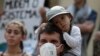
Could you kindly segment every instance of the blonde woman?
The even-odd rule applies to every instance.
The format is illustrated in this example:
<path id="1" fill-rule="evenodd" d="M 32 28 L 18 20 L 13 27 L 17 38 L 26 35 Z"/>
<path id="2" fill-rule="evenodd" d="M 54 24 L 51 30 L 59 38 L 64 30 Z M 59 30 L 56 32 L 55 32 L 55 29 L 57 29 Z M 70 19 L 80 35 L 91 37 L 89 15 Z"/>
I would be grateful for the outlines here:
<path id="1" fill-rule="evenodd" d="M 7 42 L 7 48 L 5 52 L 1 52 L 0 55 L 1 56 L 29 56 L 27 54 L 23 52 L 23 43 L 22 42 L 23 40 L 26 36 L 26 30 L 24 26 L 21 21 L 15 20 L 14 20 L 10 22 L 6 25 L 5 30 L 5 31 L 4 35 Z"/>

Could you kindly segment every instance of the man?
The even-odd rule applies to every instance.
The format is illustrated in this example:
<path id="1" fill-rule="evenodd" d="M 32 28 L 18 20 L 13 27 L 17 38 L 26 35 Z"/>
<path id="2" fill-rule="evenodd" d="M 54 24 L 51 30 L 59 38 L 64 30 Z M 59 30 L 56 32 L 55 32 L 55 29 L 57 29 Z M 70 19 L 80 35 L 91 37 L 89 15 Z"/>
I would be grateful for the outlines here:
<path id="1" fill-rule="evenodd" d="M 39 40 L 38 44 L 39 48 L 44 44 L 47 43 L 51 43 L 55 45 L 57 50 L 57 56 L 63 56 L 66 52 L 67 54 L 68 49 L 67 46 L 68 46 L 63 38 L 63 34 L 61 30 L 55 26 L 51 24 L 47 24 L 43 30 L 42 28 L 38 36 L 38 42 Z"/>
<path id="2" fill-rule="evenodd" d="M 82 52 L 83 56 L 86 56 L 86 50 L 89 40 L 91 37 L 91 35 L 93 31 L 96 19 L 97 15 L 97 13 L 87 5 L 87 0 L 74 0 L 74 4 L 73 4 L 67 8 L 68 12 L 69 10 L 73 16 L 74 20 L 73 18 L 73 24 L 77 25 L 80 29 L 82 34 L 83 39 L 82 44 Z"/>

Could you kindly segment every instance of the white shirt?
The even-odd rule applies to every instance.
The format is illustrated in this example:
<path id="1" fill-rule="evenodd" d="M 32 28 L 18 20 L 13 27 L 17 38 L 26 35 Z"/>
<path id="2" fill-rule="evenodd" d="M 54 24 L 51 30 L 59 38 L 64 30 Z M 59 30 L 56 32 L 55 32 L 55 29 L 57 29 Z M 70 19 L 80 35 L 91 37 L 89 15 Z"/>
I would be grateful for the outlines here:
<path id="1" fill-rule="evenodd" d="M 68 45 L 69 46 L 73 49 L 69 50 L 69 52 L 73 53 L 78 56 L 81 56 L 81 46 L 82 40 L 80 30 L 77 26 L 72 26 L 71 33 L 70 35 L 66 32 L 63 33 L 64 39 Z"/>

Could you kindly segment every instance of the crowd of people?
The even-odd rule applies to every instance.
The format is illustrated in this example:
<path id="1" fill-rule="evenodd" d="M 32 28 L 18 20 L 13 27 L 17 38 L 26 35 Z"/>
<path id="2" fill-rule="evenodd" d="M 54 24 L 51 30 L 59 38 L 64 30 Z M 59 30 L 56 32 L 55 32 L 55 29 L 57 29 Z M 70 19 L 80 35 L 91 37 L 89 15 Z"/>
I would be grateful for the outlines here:
<path id="1" fill-rule="evenodd" d="M 40 11 L 41 21 L 41 22 L 39 26 L 35 28 L 35 33 L 37 42 L 36 47 L 34 53 L 30 54 L 27 54 L 27 53 L 23 51 L 24 47 L 23 42 L 27 37 L 27 29 L 25 28 L 25 24 L 24 24 L 19 20 L 15 20 L 15 19 L 6 24 L 5 27 L 4 36 L 6 40 L 7 44 L 7 48 L 3 53 L 1 50 L 0 55 L 1 56 L 42 56 L 40 49 L 44 46 L 46 47 L 44 48 L 50 48 L 48 44 L 48 46 L 45 46 L 45 44 L 49 43 L 55 46 L 56 50 L 56 56 L 86 56 L 87 54 L 86 52 L 89 40 L 91 39 L 91 36 L 93 32 L 95 26 L 95 22 L 97 17 L 97 12 L 88 6 L 87 1 L 88 0 L 74 0 L 74 4 L 71 5 L 71 6 L 64 8 L 63 6 L 57 5 L 50 8 L 50 9 L 45 7 L 41 7 L 39 13 Z M 98 32 L 96 36 L 98 39 L 100 36 L 100 32 Z M 50 53 L 52 54 L 50 55 L 53 55 L 53 51 L 50 51 L 50 52 L 48 55 L 49 56 Z M 42 53 L 46 50 L 48 51 L 50 50 L 48 49 L 44 49 Z M 99 54 L 97 55 L 96 53 L 98 52 L 93 53 L 96 54 L 93 56 L 98 56 Z M 44 54 L 47 54 L 46 51 Z M 98 53 L 100 53 L 99 50 Z M 95 46 L 97 47 L 96 44 Z M 43 55 L 45 56 L 47 56 L 45 55 Z"/>

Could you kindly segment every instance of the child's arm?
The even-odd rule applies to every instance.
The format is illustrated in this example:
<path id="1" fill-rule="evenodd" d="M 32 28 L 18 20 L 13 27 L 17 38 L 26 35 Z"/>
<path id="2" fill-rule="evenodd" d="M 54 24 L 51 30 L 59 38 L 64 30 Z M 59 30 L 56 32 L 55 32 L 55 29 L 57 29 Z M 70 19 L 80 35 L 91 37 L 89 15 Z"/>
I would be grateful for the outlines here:
<path id="1" fill-rule="evenodd" d="M 35 34 L 38 34 L 42 28 L 43 30 L 47 24 L 48 23 L 43 23 L 35 30 Z"/>
<path id="2" fill-rule="evenodd" d="M 70 35 L 66 32 L 63 33 L 63 35 L 64 39 L 69 46 L 73 48 L 78 46 L 81 45 L 82 39 L 81 41 L 81 36 L 80 29 L 78 27 L 74 26 L 73 27 L 71 31 L 71 35 Z"/>

